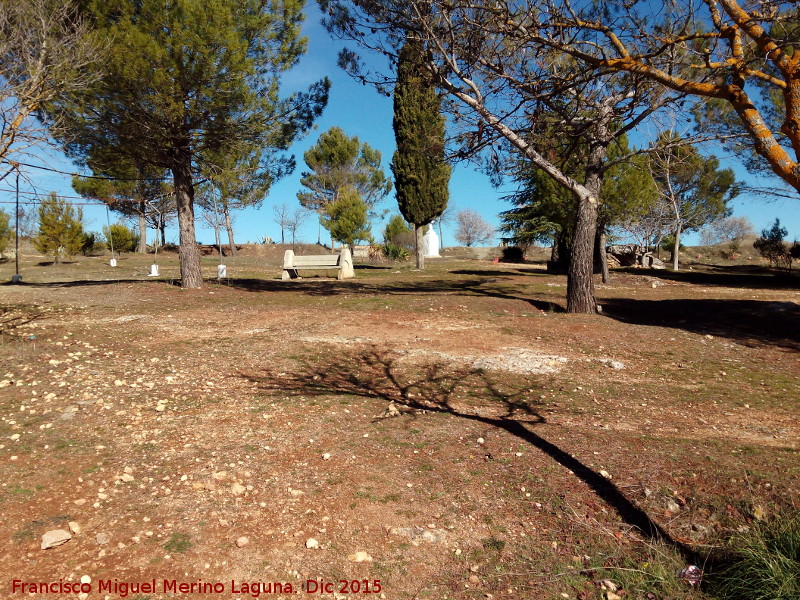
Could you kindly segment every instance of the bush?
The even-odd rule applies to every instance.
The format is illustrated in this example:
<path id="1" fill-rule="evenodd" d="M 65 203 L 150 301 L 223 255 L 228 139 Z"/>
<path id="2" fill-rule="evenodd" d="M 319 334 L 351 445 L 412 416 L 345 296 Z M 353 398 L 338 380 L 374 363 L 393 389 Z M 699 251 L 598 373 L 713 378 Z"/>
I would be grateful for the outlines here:
<path id="1" fill-rule="evenodd" d="M 524 262 L 525 249 L 519 246 L 504 246 L 501 251 L 501 255 L 500 259 L 502 262 L 515 263 L 520 263 Z"/>
<path id="2" fill-rule="evenodd" d="M 96 255 L 106 251 L 106 244 L 97 238 L 97 233 L 92 232 L 85 234 L 83 245 L 81 250 L 84 255 Z"/>
<path id="3" fill-rule="evenodd" d="M 753 244 L 754 248 L 758 251 L 760 255 L 769 261 L 770 266 L 774 266 L 786 268 L 790 268 L 793 257 L 791 253 L 786 247 L 783 241 L 788 232 L 786 228 L 780 226 L 780 221 L 777 217 L 771 228 L 762 230 L 761 235 Z"/>
<path id="4" fill-rule="evenodd" d="M 82 222 L 82 211 L 80 207 L 74 208 L 63 199 L 58 197 L 55 192 L 51 192 L 46 198 L 41 201 L 38 211 L 39 217 L 39 226 L 37 235 L 33 240 L 34 249 L 45 255 L 52 255 L 56 264 L 62 255 L 71 256 L 81 251 L 84 246 L 85 238 Z"/>
<path id="5" fill-rule="evenodd" d="M 8 214 L 1 210 L 0 211 L 0 253 L 5 252 L 7 247 L 14 239 L 14 230 L 11 228 L 9 223 L 10 219 Z"/>
<path id="6" fill-rule="evenodd" d="M 121 223 L 116 223 L 109 226 L 103 227 L 103 232 L 105 236 L 108 246 L 116 252 L 122 253 L 135 251 L 139 242 L 139 236 L 135 234 L 132 230 Z"/>
<path id="7" fill-rule="evenodd" d="M 384 241 L 387 244 L 392 244 L 400 246 L 409 247 L 409 240 L 413 248 L 414 241 L 413 232 L 401 215 L 394 215 L 389 221 L 386 226 L 383 233 Z"/>
<path id="8" fill-rule="evenodd" d="M 759 526 L 752 531 L 733 539 L 734 557 L 731 563 L 719 572 L 711 575 L 708 580 L 713 590 L 724 600 L 797 600 L 800 596 L 800 516 L 786 521 L 773 521 Z"/>
<path id="9" fill-rule="evenodd" d="M 383 255 L 388 259 L 395 261 L 404 261 L 409 259 L 410 253 L 407 248 L 391 243 L 387 243 L 382 246 Z"/>

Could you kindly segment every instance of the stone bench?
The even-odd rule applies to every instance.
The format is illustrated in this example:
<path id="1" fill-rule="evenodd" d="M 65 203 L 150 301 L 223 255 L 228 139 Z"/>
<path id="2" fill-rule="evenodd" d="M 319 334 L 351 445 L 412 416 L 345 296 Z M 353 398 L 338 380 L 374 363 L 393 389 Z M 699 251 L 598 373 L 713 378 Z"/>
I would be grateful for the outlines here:
<path id="1" fill-rule="evenodd" d="M 299 271 L 304 270 L 338 270 L 337 279 L 354 278 L 354 271 L 352 257 L 349 248 L 345 247 L 337 254 L 315 255 L 297 255 L 291 250 L 285 250 L 282 278 L 283 280 L 299 278 Z"/>

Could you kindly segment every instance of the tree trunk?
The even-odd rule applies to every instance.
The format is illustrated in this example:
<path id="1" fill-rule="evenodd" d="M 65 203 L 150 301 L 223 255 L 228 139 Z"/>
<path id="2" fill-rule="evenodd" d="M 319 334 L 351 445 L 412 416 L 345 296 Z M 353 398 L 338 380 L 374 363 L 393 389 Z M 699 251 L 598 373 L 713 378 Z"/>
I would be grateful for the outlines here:
<path id="1" fill-rule="evenodd" d="M 198 289 L 202 287 L 202 274 L 200 264 L 200 253 L 196 242 L 193 204 L 194 196 L 194 191 L 191 174 L 191 157 L 187 155 L 182 155 L 177 157 L 172 169 L 177 210 L 180 241 L 179 253 L 181 281 L 181 287 L 185 289 Z"/>
<path id="2" fill-rule="evenodd" d="M 215 244 L 220 254 L 221 257 L 222 255 L 221 245 L 220 232 L 220 226 L 215 224 L 214 227 L 215 240 Z"/>
<path id="3" fill-rule="evenodd" d="M 438 224 L 439 228 L 439 249 L 440 251 L 444 250 L 443 239 L 442 224 L 441 219 Z"/>
<path id="4" fill-rule="evenodd" d="M 414 224 L 414 230 L 416 265 L 416 269 L 424 270 L 424 246 L 423 239 L 425 226 Z"/>
<path id="5" fill-rule="evenodd" d="M 229 243 L 229 249 L 231 256 L 236 256 L 237 252 L 235 243 L 233 230 L 229 207 L 226 203 L 224 207 L 225 226 L 227 231 Z"/>
<path id="6" fill-rule="evenodd" d="M 679 223 L 674 233 L 674 240 L 672 260 L 673 264 L 673 270 L 678 272 L 679 268 L 679 259 L 680 239 L 682 227 Z"/>
<path id="7" fill-rule="evenodd" d="M 602 281 L 604 284 L 609 282 L 610 276 L 608 265 L 608 260 L 606 250 L 606 234 L 604 226 L 598 226 L 595 238 L 596 239 L 595 254 L 595 261 L 602 276 Z"/>
<path id="8" fill-rule="evenodd" d="M 598 204 L 595 196 L 590 194 L 583 197 L 579 201 L 575 227 L 572 243 L 567 286 L 567 311 L 571 313 L 595 313 L 597 308 L 596 303 L 593 276 L 593 268 L 594 246 Z"/>
<path id="9" fill-rule="evenodd" d="M 144 200 L 140 201 L 139 214 L 139 238 L 138 252 L 144 254 L 147 252 L 147 233 L 146 210 L 146 205 Z"/>

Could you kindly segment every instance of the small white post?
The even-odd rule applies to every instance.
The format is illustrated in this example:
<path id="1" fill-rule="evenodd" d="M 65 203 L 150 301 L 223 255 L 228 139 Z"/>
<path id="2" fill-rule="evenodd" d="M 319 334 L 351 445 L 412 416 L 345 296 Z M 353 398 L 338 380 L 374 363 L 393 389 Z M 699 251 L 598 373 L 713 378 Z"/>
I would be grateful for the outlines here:
<path id="1" fill-rule="evenodd" d="M 109 262 L 110 266 L 112 267 L 116 267 L 117 265 L 117 261 L 115 258 L 111 258 Z"/>
<path id="2" fill-rule="evenodd" d="M 218 267 L 218 275 L 217 273 L 218 279 L 222 279 L 227 277 L 226 265 L 222 264 L 219 264 Z"/>
<path id="3" fill-rule="evenodd" d="M 151 267 L 150 271 L 149 276 L 154 277 L 160 276 L 159 275 L 159 266 L 156 264 L 152 264 Z"/>

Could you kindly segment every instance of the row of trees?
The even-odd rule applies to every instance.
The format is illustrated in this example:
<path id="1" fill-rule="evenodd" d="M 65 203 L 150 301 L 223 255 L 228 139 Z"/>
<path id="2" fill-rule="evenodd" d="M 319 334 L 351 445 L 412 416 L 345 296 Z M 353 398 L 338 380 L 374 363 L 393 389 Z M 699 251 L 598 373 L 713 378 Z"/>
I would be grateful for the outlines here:
<path id="1" fill-rule="evenodd" d="M 613 0 L 578 3 L 567 0 L 514 2 L 459 0 L 435 1 L 321 0 L 329 31 L 390 59 L 386 69 L 372 68 L 377 60 L 364 61 L 350 48 L 342 53 L 339 61 L 356 77 L 379 86 L 392 85 L 399 55 L 409 35 L 419 40 L 424 49 L 424 67 L 437 87 L 448 99 L 445 105 L 457 130 L 453 138 L 455 156 L 479 160 L 494 174 L 509 172 L 509 163 L 527 162 L 572 199 L 567 310 L 574 312 L 596 311 L 592 274 L 604 182 L 616 167 L 645 151 L 658 152 L 659 146 L 611 154 L 628 134 L 646 124 L 667 120 L 667 130 L 690 115 L 710 135 L 724 135 L 729 144 L 742 146 L 752 165 L 767 168 L 800 192 L 800 71 L 792 51 L 799 36 L 795 5 L 758 0 L 744 4 L 734 0 L 707 0 L 679 3 L 653 3 L 648 0 Z"/>
<path id="2" fill-rule="evenodd" d="M 683 233 L 697 230 L 730 215 L 729 203 L 739 192 L 732 169 L 720 169 L 716 157 L 703 157 L 696 147 L 671 132 L 663 133 L 648 153 L 632 154 L 625 136 L 610 148 L 606 160 L 613 163 L 604 176 L 601 203 L 598 210 L 595 238 L 595 256 L 598 269 L 602 271 L 604 282 L 609 277 L 605 257 L 606 235 L 616 233 L 631 238 L 644 248 L 660 247 L 667 238 L 671 242 L 673 268 L 678 271 L 680 239 Z M 501 214 L 504 242 L 524 247 L 535 242 L 552 242 L 551 268 L 560 271 L 568 270 L 572 247 L 573 226 L 578 207 L 574 197 L 544 172 L 529 161 L 522 160 L 515 175 L 519 189 L 507 198 L 516 207 Z M 561 167 L 576 178 L 582 178 L 584 152 L 560 149 L 570 160 Z M 620 156 L 629 157 L 623 161 L 615 160 Z"/>
<path id="3" fill-rule="evenodd" d="M 0 80 L 3 127 L 0 156 L 6 174 L 19 167 L 11 158 L 23 156 L 33 144 L 54 138 L 74 159 L 91 169 L 93 180 L 76 181 L 76 190 L 104 201 L 140 218 L 141 247 L 146 243 L 143 224 L 151 214 L 167 214 L 167 210 L 155 209 L 158 200 L 170 195 L 175 208 L 180 236 L 181 277 L 183 287 L 200 287 L 202 283 L 195 233 L 195 196 L 226 214 L 232 205 L 260 203 L 272 182 L 294 169 L 294 159 L 284 154 L 291 142 L 307 132 L 326 104 L 329 82 L 323 78 L 303 92 L 283 95 L 280 80 L 306 50 L 306 40 L 300 33 L 303 3 L 298 0 L 244 0 L 237 3 L 145 0 L 134 3 L 123 0 L 71 2 L 60 0 L 34 0 L 25 3 L 2 0 L 0 14 Z M 169 176 L 170 191 L 163 189 Z"/>
<path id="4" fill-rule="evenodd" d="M 30 238 L 36 250 L 44 255 L 53 257 L 54 262 L 58 262 L 62 256 L 69 256 L 98 249 L 103 244 L 94 233 L 86 232 L 84 228 L 82 208 L 73 206 L 53 192 L 42 200 L 38 208 L 38 217 L 36 227 L 29 230 Z M 118 252 L 130 252 L 137 248 L 140 239 L 133 231 L 120 222 L 103 227 L 103 236 L 108 247 Z M 0 253 L 5 252 L 9 242 L 13 241 L 15 232 L 10 223 L 10 218 L 4 211 L 0 211 Z"/>

